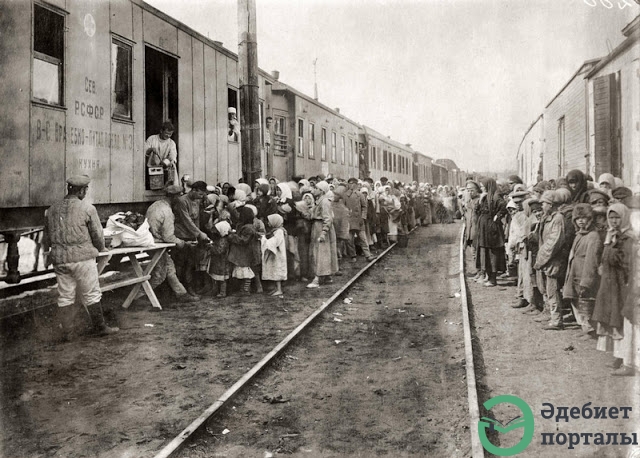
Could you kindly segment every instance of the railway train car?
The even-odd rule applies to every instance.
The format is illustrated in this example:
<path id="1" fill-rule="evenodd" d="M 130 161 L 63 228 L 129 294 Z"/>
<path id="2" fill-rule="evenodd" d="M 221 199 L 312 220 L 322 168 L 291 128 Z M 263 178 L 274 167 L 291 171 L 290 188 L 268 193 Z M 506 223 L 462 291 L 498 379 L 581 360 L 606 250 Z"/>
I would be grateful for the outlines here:
<path id="1" fill-rule="evenodd" d="M 321 174 L 325 176 L 331 175 L 346 179 L 359 176 L 359 152 L 363 145 L 360 125 L 341 114 L 339 109 L 333 109 L 279 81 L 275 71 L 273 80 L 267 82 L 266 101 L 267 118 L 272 139 L 266 153 L 266 176 L 274 176 L 280 180 L 289 180 L 293 178 L 306 178 Z"/>
<path id="2" fill-rule="evenodd" d="M 419 152 L 414 152 L 413 159 L 413 180 L 419 183 L 433 183 L 432 158 L 423 154 Z"/>
<path id="3" fill-rule="evenodd" d="M 143 146 L 150 135 L 157 134 L 163 121 L 171 121 L 178 152 L 177 173 L 212 183 L 237 182 L 242 175 L 240 137 L 229 132 L 229 109 L 239 110 L 238 55 L 140 0 L 117 0 L 90 2 L 83 0 L 24 0 L 4 3 L 0 23 L 10 40 L 0 40 L 0 94 L 4 103 L 0 111 L 0 151 L 3 161 L 0 174 L 0 255 L 2 282 L 20 282 L 18 241 L 26 234 L 36 246 L 43 225 L 45 209 L 65 195 L 65 179 L 76 174 L 89 174 L 92 179 L 87 199 L 95 205 L 102 220 L 116 212 L 126 210 L 144 212 L 150 203 L 162 196 L 167 179 L 164 171 L 149 167 Z M 447 181 L 446 173 L 441 176 L 428 169 L 428 163 L 411 148 L 352 120 L 281 82 L 277 74 L 259 71 L 259 110 L 263 175 L 287 180 L 321 174 L 344 178 L 353 177 L 413 181 L 415 173 L 425 173 L 425 182 Z M 28 260 L 36 272 L 40 267 L 37 258 Z"/>
<path id="4" fill-rule="evenodd" d="M 3 29 L 11 40 L 0 40 L 2 108 L 0 112 L 2 165 L 0 169 L 0 233 L 13 245 L 20 234 L 43 226 L 44 209 L 65 195 L 65 179 L 76 174 L 89 174 L 92 179 L 87 198 L 96 206 L 102 218 L 112 212 L 127 209 L 143 211 L 149 203 L 163 194 L 164 174 L 148 167 L 143 146 L 147 137 L 158 132 L 163 121 L 171 121 L 175 129 L 173 138 L 178 148 L 177 173 L 212 182 L 237 181 L 241 174 L 240 138 L 229 136 L 229 108 L 238 109 L 238 62 L 235 54 L 140 0 L 117 0 L 94 2 L 78 0 L 4 2 L 1 21 Z M 265 76 L 262 72 L 259 84 L 261 108 L 264 102 Z"/>
<path id="5" fill-rule="evenodd" d="M 409 145 L 402 144 L 366 126 L 362 126 L 364 141 L 364 148 L 363 155 L 366 161 L 366 170 L 370 178 L 377 182 L 383 175 L 390 180 L 397 180 L 401 182 L 411 182 L 413 179 L 413 160 L 414 152 Z"/>

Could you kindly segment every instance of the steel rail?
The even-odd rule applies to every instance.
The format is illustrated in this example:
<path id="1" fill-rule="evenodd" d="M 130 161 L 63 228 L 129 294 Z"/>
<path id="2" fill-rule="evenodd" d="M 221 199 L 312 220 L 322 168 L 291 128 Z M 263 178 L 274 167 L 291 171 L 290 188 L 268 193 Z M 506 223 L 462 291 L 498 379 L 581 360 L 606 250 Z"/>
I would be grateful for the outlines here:
<path id="1" fill-rule="evenodd" d="M 274 359 L 281 351 L 328 307 L 339 297 L 358 279 L 371 267 L 378 261 L 384 257 L 391 249 L 397 245 L 395 241 L 375 259 L 370 262 L 358 272 L 344 285 L 288 335 L 261 360 L 257 363 L 247 372 L 231 387 L 169 443 L 156 454 L 153 458 L 169 458 L 179 451 L 188 439 L 201 428 L 203 424 L 215 414 L 226 406 L 229 401 L 242 390 L 243 387 L 250 381 Z"/>
<path id="2" fill-rule="evenodd" d="M 473 345 L 471 333 L 467 295 L 465 271 L 465 242 L 464 238 L 466 225 L 463 224 L 460 237 L 460 250 L 459 254 L 460 268 L 459 276 L 460 282 L 460 289 L 463 323 L 463 329 L 465 348 L 465 356 L 466 374 L 470 420 L 471 445 L 473 458 L 484 458 L 484 448 L 481 443 L 478 432 L 478 426 L 480 418 L 474 360 L 473 353 Z"/>

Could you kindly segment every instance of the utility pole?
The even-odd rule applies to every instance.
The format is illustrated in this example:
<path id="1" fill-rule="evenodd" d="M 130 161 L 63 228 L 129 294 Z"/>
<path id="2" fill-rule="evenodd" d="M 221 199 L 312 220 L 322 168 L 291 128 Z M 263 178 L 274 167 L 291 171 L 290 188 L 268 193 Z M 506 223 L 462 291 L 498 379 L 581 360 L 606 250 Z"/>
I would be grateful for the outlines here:
<path id="1" fill-rule="evenodd" d="M 252 186 L 256 179 L 262 175 L 261 164 L 260 126 L 259 105 L 259 89 L 257 51 L 257 38 L 256 5 L 255 0 L 238 0 L 238 31 L 239 35 L 238 60 L 240 99 L 241 152 L 242 162 L 242 173 L 244 182 Z"/>
<path id="2" fill-rule="evenodd" d="M 314 70 L 314 98 L 317 102 L 318 101 L 318 97 L 317 78 L 317 59 L 318 61 L 317 57 L 313 62 Z"/>

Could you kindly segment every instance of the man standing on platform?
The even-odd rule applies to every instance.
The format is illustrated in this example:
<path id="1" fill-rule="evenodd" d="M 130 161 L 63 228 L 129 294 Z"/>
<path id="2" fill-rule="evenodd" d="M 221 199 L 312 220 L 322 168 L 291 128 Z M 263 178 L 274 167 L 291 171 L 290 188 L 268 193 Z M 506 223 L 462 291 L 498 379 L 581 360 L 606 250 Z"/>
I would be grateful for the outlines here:
<path id="1" fill-rule="evenodd" d="M 183 249 L 187 242 L 175 236 L 175 218 L 171 207 L 180 197 L 182 189 L 179 185 L 170 185 L 165 190 L 166 196 L 155 202 L 147 209 L 146 216 L 150 230 L 156 242 L 176 244 L 175 250 Z M 174 293 L 178 302 L 184 303 L 197 302 L 200 297 L 189 295 L 177 276 L 175 265 L 170 255 L 165 252 L 151 273 L 150 285 L 154 289 L 166 280 Z M 152 305 L 141 288 L 135 301 L 139 305 Z"/>
<path id="2" fill-rule="evenodd" d="M 53 264 L 57 280 L 59 298 L 57 302 L 61 316 L 62 325 L 65 341 L 70 337 L 75 315 L 74 303 L 77 295 L 91 318 L 94 334 L 101 336 L 116 333 L 119 329 L 106 326 L 101 303 L 101 289 L 99 284 L 96 258 L 101 251 L 106 251 L 101 224 L 95 207 L 83 200 L 86 196 L 90 179 L 87 175 L 78 175 L 67 179 L 67 194 L 64 199 L 54 204 L 46 211 L 43 244 L 46 254 L 46 265 Z"/>
<path id="3" fill-rule="evenodd" d="M 190 192 L 177 198 L 172 206 L 175 217 L 175 236 L 186 242 L 208 242 L 209 238 L 200 228 L 200 207 L 204 198 L 207 194 L 207 184 L 202 181 L 196 181 L 191 186 Z M 190 295 L 195 296 L 192 284 L 196 261 L 196 256 L 198 247 L 193 244 L 186 243 L 182 248 L 172 250 L 172 255 L 178 277 Z"/>
<path id="4" fill-rule="evenodd" d="M 359 245 L 367 261 L 371 261 L 376 258 L 371 255 L 368 244 L 365 229 L 365 225 L 367 217 L 367 207 L 368 205 L 366 197 L 357 190 L 358 186 L 358 180 L 353 177 L 348 180 L 349 189 L 343 194 L 346 206 L 349 210 L 349 238 L 347 241 L 347 255 L 352 258 L 352 262 L 356 262 L 356 252 L 354 239 L 357 235 Z"/>

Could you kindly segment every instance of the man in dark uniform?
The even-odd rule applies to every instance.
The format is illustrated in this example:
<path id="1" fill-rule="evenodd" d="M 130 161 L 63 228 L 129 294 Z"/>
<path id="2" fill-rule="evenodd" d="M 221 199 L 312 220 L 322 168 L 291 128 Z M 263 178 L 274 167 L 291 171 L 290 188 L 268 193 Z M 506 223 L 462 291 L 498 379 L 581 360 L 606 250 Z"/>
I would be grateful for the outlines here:
<path id="1" fill-rule="evenodd" d="M 74 304 L 77 294 L 90 316 L 95 334 L 101 336 L 116 333 L 119 329 L 106 326 L 101 305 L 101 290 L 99 285 L 96 258 L 101 251 L 106 251 L 104 243 L 102 227 L 95 207 L 83 200 L 86 196 L 90 179 L 87 175 L 78 175 L 67 179 L 67 194 L 63 200 L 54 204 L 46 211 L 43 244 L 46 254 L 46 264 L 53 264 L 58 286 L 58 304 L 65 339 L 69 338 L 75 314 Z"/>

